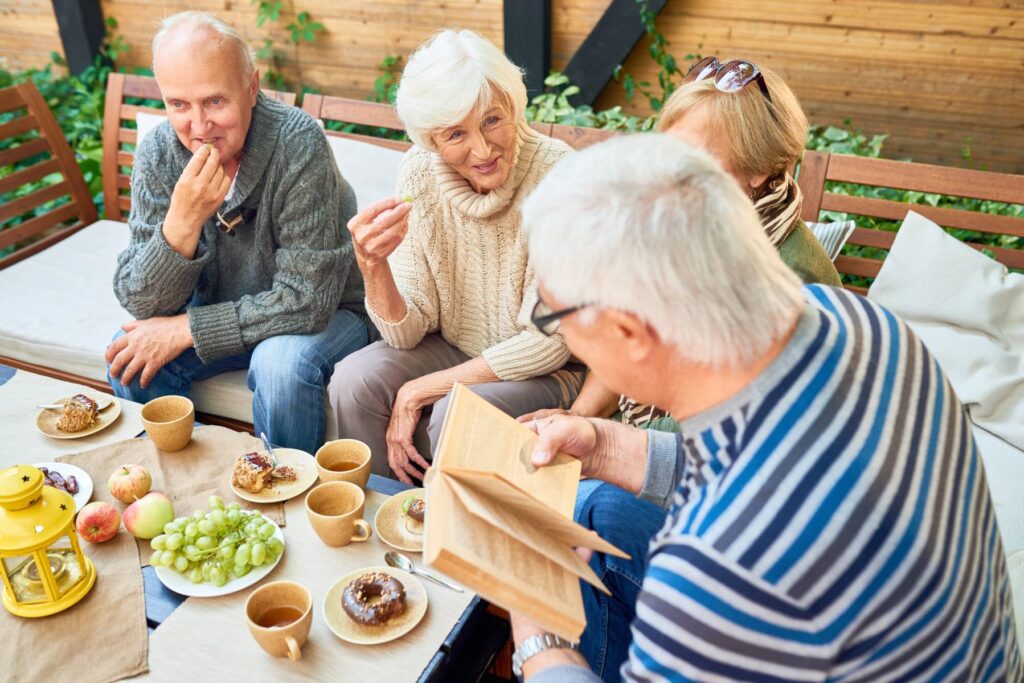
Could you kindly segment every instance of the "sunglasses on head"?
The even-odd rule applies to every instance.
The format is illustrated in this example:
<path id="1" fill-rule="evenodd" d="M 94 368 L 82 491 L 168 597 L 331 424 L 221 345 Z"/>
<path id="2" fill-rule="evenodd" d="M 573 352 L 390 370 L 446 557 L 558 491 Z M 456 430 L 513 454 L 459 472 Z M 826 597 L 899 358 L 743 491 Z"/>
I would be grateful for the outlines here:
<path id="1" fill-rule="evenodd" d="M 752 82 L 756 81 L 763 96 L 770 102 L 772 101 L 766 82 L 759 68 L 751 62 L 744 60 L 732 60 L 722 64 L 717 57 L 711 56 L 702 59 L 692 65 L 687 72 L 683 80 L 683 84 L 710 78 L 714 79 L 715 87 L 720 91 L 728 93 L 738 92 Z"/>

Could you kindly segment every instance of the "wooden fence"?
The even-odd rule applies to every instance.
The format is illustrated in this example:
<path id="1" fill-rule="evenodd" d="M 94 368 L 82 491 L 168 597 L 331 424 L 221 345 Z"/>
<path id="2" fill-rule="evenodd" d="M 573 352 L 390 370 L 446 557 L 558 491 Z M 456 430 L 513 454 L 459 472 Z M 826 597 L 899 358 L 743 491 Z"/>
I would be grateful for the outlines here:
<path id="1" fill-rule="evenodd" d="M 885 156 L 963 166 L 962 151 L 969 144 L 975 166 L 1024 174 L 1024 0 L 956 0 L 945 2 L 906 0 L 669 0 L 657 21 L 678 59 L 689 53 L 742 56 L 773 67 L 791 84 L 815 124 L 839 124 L 848 118 L 867 133 L 890 132 Z M 290 81 L 313 85 L 328 94 L 362 98 L 371 92 L 380 61 L 388 54 L 404 55 L 439 27 L 454 25 L 475 29 L 502 44 L 502 0 L 347 0 L 290 0 L 273 36 L 283 51 L 283 72 Z M 227 18 L 259 47 L 271 30 L 256 27 L 256 5 L 248 0 L 102 0 L 103 14 L 116 17 L 131 50 L 123 63 L 132 66 L 150 63 L 149 40 L 160 17 L 187 8 L 207 10 Z M 44 64 L 51 50 L 61 50 L 49 0 L 0 0 L 0 59 L 15 67 Z M 565 65 L 611 0 L 552 0 L 552 56 L 555 69 Z M 298 10 L 307 10 L 328 29 L 313 45 L 289 46 L 284 28 Z M 639 80 L 656 81 L 656 71 L 642 42 L 624 65 Z M 607 106 L 623 103 L 622 86 L 610 85 L 597 104 Z M 630 109 L 642 113 L 647 109 L 638 99 Z"/>

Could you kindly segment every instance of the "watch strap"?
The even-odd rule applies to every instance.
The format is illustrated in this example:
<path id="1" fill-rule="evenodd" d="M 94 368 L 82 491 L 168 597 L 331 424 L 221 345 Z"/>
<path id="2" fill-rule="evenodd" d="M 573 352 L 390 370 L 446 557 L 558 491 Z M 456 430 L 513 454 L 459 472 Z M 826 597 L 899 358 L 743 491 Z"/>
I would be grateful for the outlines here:
<path id="1" fill-rule="evenodd" d="M 555 648 L 564 649 L 578 650 L 578 644 L 572 642 L 550 633 L 543 633 L 526 638 L 516 649 L 512 657 L 513 673 L 518 677 L 522 677 L 522 666 L 530 658 L 546 650 Z"/>

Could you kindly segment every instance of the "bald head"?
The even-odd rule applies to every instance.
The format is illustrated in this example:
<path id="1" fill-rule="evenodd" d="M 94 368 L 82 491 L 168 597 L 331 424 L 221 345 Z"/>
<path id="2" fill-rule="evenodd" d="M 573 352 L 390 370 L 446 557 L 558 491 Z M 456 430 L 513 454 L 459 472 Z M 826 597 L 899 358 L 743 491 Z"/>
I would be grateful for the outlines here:
<path id="1" fill-rule="evenodd" d="M 153 70 L 157 78 L 170 63 L 188 59 L 195 61 L 211 62 L 237 76 L 240 82 L 247 83 L 256 69 L 253 51 L 248 43 L 233 27 L 216 17 L 202 12 L 190 11 L 178 13 L 164 19 L 152 42 Z"/>

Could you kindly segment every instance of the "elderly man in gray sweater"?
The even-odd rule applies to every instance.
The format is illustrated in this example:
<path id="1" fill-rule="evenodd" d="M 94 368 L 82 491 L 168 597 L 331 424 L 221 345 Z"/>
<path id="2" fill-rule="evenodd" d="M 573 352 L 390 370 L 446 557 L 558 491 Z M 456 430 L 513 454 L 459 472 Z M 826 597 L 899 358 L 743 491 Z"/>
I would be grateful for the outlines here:
<path id="1" fill-rule="evenodd" d="M 229 25 L 207 14 L 186 12 L 167 18 L 153 40 L 154 71 L 168 110 L 168 119 L 147 136 L 137 151 L 132 185 L 131 242 L 119 258 L 113 286 L 120 303 L 136 318 L 120 331 L 106 352 L 110 384 L 118 396 L 142 402 L 166 394 L 189 395 L 193 382 L 232 370 L 246 369 L 253 398 L 254 426 L 277 444 L 313 452 L 322 444 L 324 428 L 323 389 L 337 361 L 369 343 L 361 275 L 353 265 L 353 247 L 345 226 L 356 210 L 355 194 L 338 172 L 322 131 L 308 114 L 262 95 L 250 47 Z"/>

